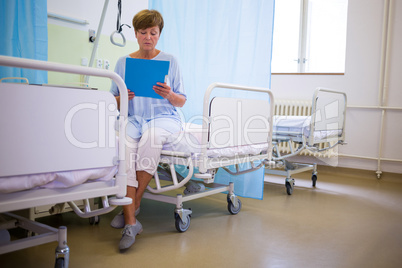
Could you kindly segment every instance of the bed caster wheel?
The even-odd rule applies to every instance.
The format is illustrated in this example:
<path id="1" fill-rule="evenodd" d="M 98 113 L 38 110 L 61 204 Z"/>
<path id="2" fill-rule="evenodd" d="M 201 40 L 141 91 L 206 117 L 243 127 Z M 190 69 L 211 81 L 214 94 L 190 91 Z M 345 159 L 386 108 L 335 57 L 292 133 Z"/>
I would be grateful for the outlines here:
<path id="1" fill-rule="evenodd" d="M 95 225 L 99 224 L 100 220 L 100 217 L 98 216 L 93 216 L 95 217 L 90 217 L 89 220 L 89 224 L 91 225 Z"/>
<path id="2" fill-rule="evenodd" d="M 175 226 L 178 232 L 183 232 L 187 231 L 190 225 L 190 215 L 186 215 L 184 219 L 184 222 L 178 214 L 175 214 Z"/>
<path id="3" fill-rule="evenodd" d="M 292 195 L 294 187 L 294 179 L 288 178 L 286 180 L 285 187 L 286 185 L 286 190 L 288 195 Z"/>
<path id="4" fill-rule="evenodd" d="M 227 207 L 229 212 L 233 215 L 235 215 L 239 213 L 241 209 L 242 205 L 241 201 L 240 199 L 236 197 L 234 203 L 235 201 L 235 205 L 228 197 L 228 205 Z"/>
<path id="5" fill-rule="evenodd" d="M 317 175 L 313 174 L 312 177 L 312 186 L 315 187 L 316 187 Z"/>

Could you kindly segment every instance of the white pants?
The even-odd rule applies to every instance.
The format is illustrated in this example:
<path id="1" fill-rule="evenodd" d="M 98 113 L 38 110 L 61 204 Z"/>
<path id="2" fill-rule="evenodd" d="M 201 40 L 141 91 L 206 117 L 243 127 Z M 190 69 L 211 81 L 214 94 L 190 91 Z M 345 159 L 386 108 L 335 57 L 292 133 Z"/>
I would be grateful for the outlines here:
<path id="1" fill-rule="evenodd" d="M 153 127 L 155 128 L 150 128 L 145 131 L 139 140 L 136 140 L 126 135 L 126 163 L 127 185 L 138 188 L 138 182 L 136 176 L 136 171 L 145 171 L 153 176 L 157 168 L 159 161 L 162 148 L 164 143 L 166 143 L 167 139 L 172 133 L 162 128 Z"/>

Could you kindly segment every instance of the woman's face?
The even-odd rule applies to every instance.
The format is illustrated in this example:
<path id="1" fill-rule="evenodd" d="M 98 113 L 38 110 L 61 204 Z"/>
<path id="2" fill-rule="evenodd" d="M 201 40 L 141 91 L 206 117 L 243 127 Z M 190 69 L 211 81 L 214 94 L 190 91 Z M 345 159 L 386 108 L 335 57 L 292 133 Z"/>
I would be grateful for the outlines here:
<path id="1" fill-rule="evenodd" d="M 159 39 L 160 35 L 159 26 L 156 26 L 145 29 L 138 30 L 135 34 L 137 41 L 141 50 L 153 50 L 155 47 Z"/>

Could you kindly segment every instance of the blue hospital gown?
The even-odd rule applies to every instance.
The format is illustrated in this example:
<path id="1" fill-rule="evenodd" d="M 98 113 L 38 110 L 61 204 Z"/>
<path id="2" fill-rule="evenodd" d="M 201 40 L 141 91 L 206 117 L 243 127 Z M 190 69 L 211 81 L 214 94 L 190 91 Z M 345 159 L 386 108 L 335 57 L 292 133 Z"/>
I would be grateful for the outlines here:
<path id="1" fill-rule="evenodd" d="M 127 134 L 134 139 L 139 139 L 148 127 L 160 127 L 172 133 L 177 132 L 181 130 L 181 118 L 177 108 L 172 105 L 167 99 L 158 99 L 135 96 L 132 100 L 129 101 L 128 116 Z M 170 63 L 167 83 L 175 93 L 182 95 L 186 97 L 185 91 L 183 85 L 183 80 L 178 63 L 175 57 L 167 53 L 161 52 L 151 60 L 169 61 Z M 129 54 L 118 59 L 115 69 L 116 73 L 121 76 L 124 81 L 125 78 L 125 72 L 126 58 L 130 57 Z M 114 96 L 119 96 L 119 90 L 113 81 L 110 91 Z M 129 89 L 133 91 L 136 89 Z"/>

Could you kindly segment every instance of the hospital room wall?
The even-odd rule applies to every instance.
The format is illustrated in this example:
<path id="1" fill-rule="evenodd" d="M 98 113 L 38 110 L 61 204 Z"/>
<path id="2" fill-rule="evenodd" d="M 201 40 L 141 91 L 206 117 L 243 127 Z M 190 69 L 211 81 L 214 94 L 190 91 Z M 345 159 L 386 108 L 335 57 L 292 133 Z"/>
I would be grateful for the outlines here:
<path id="1" fill-rule="evenodd" d="M 379 106 L 380 79 L 384 7 L 384 0 L 349 0 L 348 11 L 346 61 L 345 75 L 272 75 L 272 82 L 271 87 L 276 99 L 305 99 L 310 100 L 315 88 L 319 86 L 342 90 L 348 94 L 348 106 Z M 402 110 L 389 110 L 385 112 L 382 143 L 380 147 L 380 135 L 382 110 L 373 108 L 369 109 L 355 108 L 349 107 L 347 111 L 346 130 L 346 140 L 348 144 L 339 148 L 340 155 L 345 155 L 339 158 L 338 165 L 344 167 L 377 171 L 378 165 L 378 158 L 380 150 L 383 158 L 402 160 Z M 401 49 L 402 45 L 402 1 L 394 0 L 392 6 L 391 36 L 390 41 L 386 100 L 383 106 L 394 107 L 402 107 L 402 53 Z M 380 170 L 384 172 L 402 173 L 402 161 L 380 161 Z M 362 156 L 357 158 L 351 156 Z"/>
<path id="2" fill-rule="evenodd" d="M 94 45 L 94 43 L 89 42 L 89 28 L 97 31 L 104 4 L 104 1 L 94 0 L 72 0 L 68 1 L 60 0 L 48 0 L 48 13 L 52 13 L 71 18 L 88 21 L 90 24 L 83 25 L 64 21 L 56 19 L 48 18 L 48 61 L 70 64 L 81 66 L 81 60 L 85 57 L 89 63 Z M 113 45 L 110 41 L 110 34 L 116 30 L 117 10 L 117 0 L 110 0 L 108 6 L 97 51 L 95 55 L 95 59 L 109 60 L 110 64 L 110 70 L 114 70 L 117 59 L 138 49 L 138 45 L 135 39 L 133 28 L 123 27 L 123 33 L 127 41 L 125 47 L 120 47 Z M 122 1 L 122 18 L 121 23 L 131 25 L 132 16 L 137 12 L 148 7 L 148 0 L 137 0 L 135 1 Z M 75 85 L 84 82 L 84 77 L 79 75 L 49 72 L 48 79 L 48 84 L 60 84 Z M 88 86 L 102 90 L 109 90 L 111 83 L 110 79 L 94 77 L 90 77 Z M 122 39 L 116 36 L 116 41 L 121 43 Z"/>

